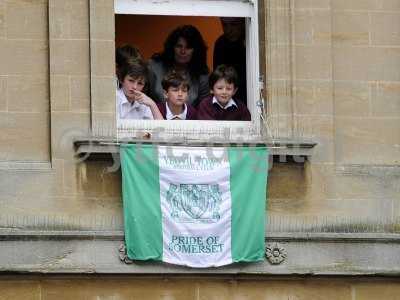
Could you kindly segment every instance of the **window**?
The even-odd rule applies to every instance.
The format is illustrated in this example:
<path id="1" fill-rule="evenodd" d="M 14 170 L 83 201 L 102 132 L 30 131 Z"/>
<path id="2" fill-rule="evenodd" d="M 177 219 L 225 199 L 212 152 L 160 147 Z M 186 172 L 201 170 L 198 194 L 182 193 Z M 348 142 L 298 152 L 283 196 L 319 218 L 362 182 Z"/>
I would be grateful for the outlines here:
<path id="1" fill-rule="evenodd" d="M 243 121 L 167 121 L 123 120 L 117 124 L 118 137 L 122 137 L 143 132 L 149 132 L 155 138 L 175 138 L 180 137 L 191 140 L 208 140 L 212 137 L 220 140 L 256 138 L 260 133 L 260 113 L 257 103 L 259 99 L 259 63 L 258 16 L 257 1 L 223 0 L 219 1 L 203 0 L 190 0 L 156 1 L 138 0 L 134 1 L 126 0 L 114 0 L 114 11 L 117 20 L 120 15 L 134 15 L 138 17 L 155 17 L 167 16 L 177 18 L 190 16 L 203 20 L 207 18 L 214 21 L 219 17 L 232 17 L 245 18 L 246 24 L 246 70 L 247 92 L 247 105 L 251 115 L 251 121 L 247 122 Z M 169 32 L 175 28 L 165 29 Z M 136 30 L 131 30 L 133 36 Z M 119 38 L 117 32 L 116 43 Z"/>

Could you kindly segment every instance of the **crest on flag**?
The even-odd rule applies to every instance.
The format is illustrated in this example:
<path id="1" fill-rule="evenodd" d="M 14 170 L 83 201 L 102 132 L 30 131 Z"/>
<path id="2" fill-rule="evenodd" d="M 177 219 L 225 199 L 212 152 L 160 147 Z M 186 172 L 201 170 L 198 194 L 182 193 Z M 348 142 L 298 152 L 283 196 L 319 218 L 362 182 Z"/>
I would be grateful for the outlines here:
<path id="1" fill-rule="evenodd" d="M 174 184 L 170 183 L 167 193 L 166 199 L 169 205 L 171 218 L 180 223 L 216 223 L 220 218 L 219 208 L 222 199 L 220 190 L 218 184 Z"/>

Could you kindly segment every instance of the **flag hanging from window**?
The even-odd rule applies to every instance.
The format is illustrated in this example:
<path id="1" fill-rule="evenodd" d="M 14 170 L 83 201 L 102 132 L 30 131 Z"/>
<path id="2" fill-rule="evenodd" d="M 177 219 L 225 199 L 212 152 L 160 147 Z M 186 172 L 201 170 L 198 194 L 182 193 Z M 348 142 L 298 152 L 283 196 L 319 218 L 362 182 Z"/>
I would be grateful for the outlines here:
<path id="1" fill-rule="evenodd" d="M 124 208 L 125 239 L 128 257 L 133 260 L 155 260 L 193 267 L 215 267 L 238 262 L 252 262 L 264 260 L 265 215 L 268 157 L 266 147 L 185 147 L 130 144 L 121 146 L 122 178 L 122 188 Z"/>

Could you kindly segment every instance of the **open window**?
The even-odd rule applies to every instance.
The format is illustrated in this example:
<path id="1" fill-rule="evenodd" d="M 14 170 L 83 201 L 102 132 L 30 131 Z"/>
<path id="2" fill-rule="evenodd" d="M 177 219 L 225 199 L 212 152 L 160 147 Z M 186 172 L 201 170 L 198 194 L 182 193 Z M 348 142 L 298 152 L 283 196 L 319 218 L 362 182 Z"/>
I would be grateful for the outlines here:
<path id="1" fill-rule="evenodd" d="M 144 58 L 148 59 L 155 52 L 159 52 L 166 36 L 178 25 L 193 22 L 195 26 L 201 24 L 198 28 L 208 44 L 208 61 L 209 69 L 212 70 L 213 42 L 222 32 L 219 22 L 219 17 L 241 18 L 245 20 L 246 28 L 245 32 L 246 56 L 246 82 L 247 106 L 251 114 L 251 121 L 159 121 L 137 120 L 118 120 L 117 125 L 118 138 L 137 136 L 144 132 L 150 133 L 153 138 L 168 138 L 175 139 L 179 137 L 190 140 L 203 140 L 207 141 L 211 138 L 222 140 L 232 140 L 237 139 L 244 140 L 260 138 L 260 111 L 257 104 L 260 100 L 259 83 L 259 49 L 258 26 L 258 5 L 257 0 L 244 1 L 240 0 L 219 0 L 215 1 L 207 0 L 176 0 L 172 1 L 122 0 L 114 0 L 114 9 L 116 25 L 115 41 L 117 46 L 124 42 L 130 42 L 139 48 L 143 53 Z M 154 26 L 151 30 L 158 32 L 157 36 L 150 34 L 148 28 Z M 161 24 L 171 24 L 169 26 Z"/>

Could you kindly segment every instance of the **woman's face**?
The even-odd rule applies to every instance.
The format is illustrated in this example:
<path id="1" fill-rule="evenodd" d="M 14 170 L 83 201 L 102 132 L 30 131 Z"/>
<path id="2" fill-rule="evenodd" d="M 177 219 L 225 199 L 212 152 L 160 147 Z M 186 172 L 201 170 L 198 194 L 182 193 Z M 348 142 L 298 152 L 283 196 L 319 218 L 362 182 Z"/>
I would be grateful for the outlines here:
<path id="1" fill-rule="evenodd" d="M 188 64 L 191 60 L 193 55 L 194 48 L 189 48 L 187 42 L 184 38 L 180 37 L 175 45 L 174 49 L 175 63 L 179 64 L 184 65 Z"/>

